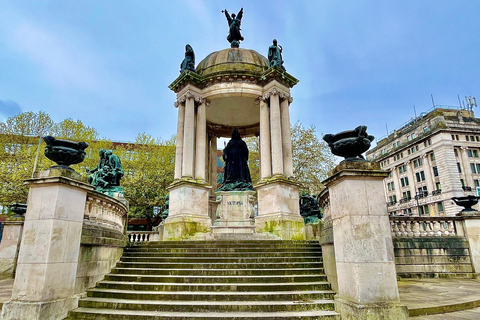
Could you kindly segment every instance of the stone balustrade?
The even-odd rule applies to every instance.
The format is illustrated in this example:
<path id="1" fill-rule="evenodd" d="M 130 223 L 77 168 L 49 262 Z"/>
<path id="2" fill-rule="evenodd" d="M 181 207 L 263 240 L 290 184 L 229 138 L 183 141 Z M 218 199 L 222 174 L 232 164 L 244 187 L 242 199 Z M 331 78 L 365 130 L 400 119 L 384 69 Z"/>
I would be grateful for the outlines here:
<path id="1" fill-rule="evenodd" d="M 142 242 L 159 241 L 159 232 L 157 231 L 127 231 L 127 235 L 129 240 L 129 242 L 133 243 L 134 242 Z"/>
<path id="2" fill-rule="evenodd" d="M 93 192 L 88 192 L 85 206 L 84 221 L 84 226 L 96 226 L 116 232 L 124 234 L 128 209 L 122 202 L 116 199 L 97 192 L 91 191 Z"/>
<path id="3" fill-rule="evenodd" d="M 390 220 L 392 237 L 440 237 L 457 236 L 463 234 L 463 231 L 457 232 L 457 227 L 455 222 L 462 220 L 462 217 L 412 217 L 390 216 Z"/>

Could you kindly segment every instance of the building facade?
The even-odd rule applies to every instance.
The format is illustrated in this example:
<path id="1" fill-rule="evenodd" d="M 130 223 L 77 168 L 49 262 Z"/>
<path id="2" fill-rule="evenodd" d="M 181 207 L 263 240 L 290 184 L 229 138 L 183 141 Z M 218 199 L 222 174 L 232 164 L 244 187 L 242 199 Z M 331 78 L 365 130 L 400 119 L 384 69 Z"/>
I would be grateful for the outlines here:
<path id="1" fill-rule="evenodd" d="M 385 193 L 388 211 L 390 215 L 452 216 L 458 213 L 463 208 L 456 205 L 450 198 L 468 195 L 477 195 L 477 190 L 480 186 L 480 119 L 475 118 L 473 111 L 457 109 L 444 109 L 436 108 L 431 111 L 416 118 L 378 142 L 376 147 L 367 152 L 367 160 L 380 163 L 382 169 L 389 172 L 389 176 L 384 180 Z"/>

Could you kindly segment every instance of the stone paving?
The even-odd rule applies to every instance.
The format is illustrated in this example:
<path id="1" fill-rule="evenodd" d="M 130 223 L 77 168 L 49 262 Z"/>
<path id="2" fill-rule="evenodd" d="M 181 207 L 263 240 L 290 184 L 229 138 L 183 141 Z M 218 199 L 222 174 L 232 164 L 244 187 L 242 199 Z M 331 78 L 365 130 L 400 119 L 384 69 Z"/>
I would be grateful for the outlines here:
<path id="1" fill-rule="evenodd" d="M 417 319 L 430 319 L 434 320 L 443 319 L 464 319 L 457 316 L 459 310 L 471 309 L 480 306 L 480 280 L 472 279 L 403 279 L 398 282 L 401 302 L 407 306 L 411 316 L 418 316 L 428 314 L 437 314 L 446 313 L 439 318 L 433 315 L 425 317 L 414 317 Z M 467 319 L 480 319 L 480 308 L 467 312 L 477 314 L 472 318 L 464 318 Z"/>
<path id="2" fill-rule="evenodd" d="M 408 307 L 411 313 L 421 314 L 430 313 L 438 313 L 425 316 L 414 316 L 413 319 L 418 320 L 480 320 L 480 280 L 472 279 L 403 279 L 398 282 L 401 302 Z M 9 279 L 0 281 L 0 306 L 6 301 L 10 299 L 13 285 L 13 279 Z M 445 311 L 455 311 L 445 313 Z"/>

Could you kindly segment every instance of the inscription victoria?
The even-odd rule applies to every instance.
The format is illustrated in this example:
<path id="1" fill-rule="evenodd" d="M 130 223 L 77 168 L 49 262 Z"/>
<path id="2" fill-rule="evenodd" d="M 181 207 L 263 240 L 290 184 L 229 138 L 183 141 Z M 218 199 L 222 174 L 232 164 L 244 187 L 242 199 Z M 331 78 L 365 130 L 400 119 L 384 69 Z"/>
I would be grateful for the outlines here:
<path id="1" fill-rule="evenodd" d="M 227 205 L 243 205 L 243 201 L 227 201 Z"/>

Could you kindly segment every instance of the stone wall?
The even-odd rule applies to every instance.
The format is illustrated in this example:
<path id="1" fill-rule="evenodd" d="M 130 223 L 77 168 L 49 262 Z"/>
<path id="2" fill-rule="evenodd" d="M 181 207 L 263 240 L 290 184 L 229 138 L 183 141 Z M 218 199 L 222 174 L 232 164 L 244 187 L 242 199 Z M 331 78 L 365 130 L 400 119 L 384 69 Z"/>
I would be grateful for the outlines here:
<path id="1" fill-rule="evenodd" d="M 397 275 L 401 277 L 409 278 L 414 277 L 454 277 L 469 278 L 473 277 L 473 270 L 470 255 L 468 242 L 464 237 L 453 236 L 449 237 L 426 237 L 404 238 L 393 238 L 395 259 Z"/>
<path id="2" fill-rule="evenodd" d="M 96 192 L 88 192 L 81 238 L 81 243 L 78 261 L 77 272 L 75 283 L 75 294 L 80 294 L 93 287 L 107 275 L 120 259 L 123 253 L 123 249 L 126 245 L 127 239 L 124 234 L 126 213 L 126 207 L 118 200 Z"/>

